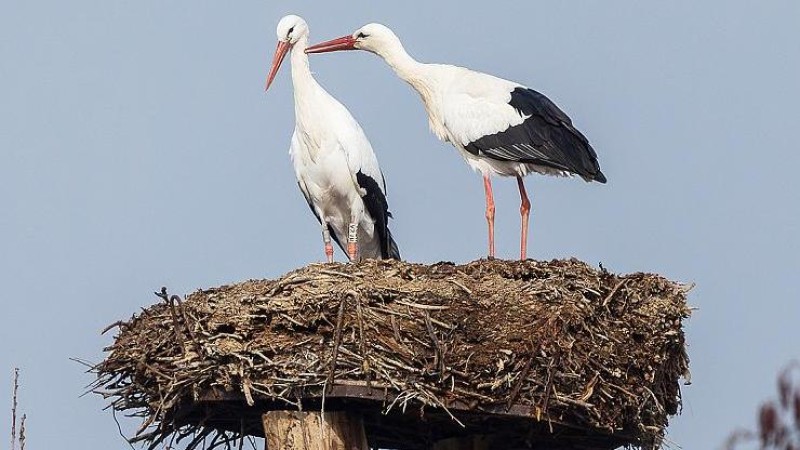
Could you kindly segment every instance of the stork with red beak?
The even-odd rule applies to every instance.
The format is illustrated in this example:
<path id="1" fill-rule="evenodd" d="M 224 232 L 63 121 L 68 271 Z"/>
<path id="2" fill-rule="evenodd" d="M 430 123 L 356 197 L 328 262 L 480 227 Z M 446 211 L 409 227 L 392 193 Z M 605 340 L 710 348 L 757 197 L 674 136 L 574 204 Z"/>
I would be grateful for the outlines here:
<path id="1" fill-rule="evenodd" d="M 399 39 L 388 27 L 378 24 L 368 24 L 350 35 L 311 46 L 305 53 L 319 53 L 343 50 L 365 50 L 381 56 L 398 76 L 412 86 L 421 97 L 427 112 L 431 130 L 440 139 L 454 145 L 472 168 L 482 174 L 485 189 L 489 242 L 489 257 L 495 257 L 494 234 L 495 209 L 490 175 L 516 177 L 521 199 L 521 228 L 520 259 L 526 259 L 528 225 L 530 204 L 522 178 L 532 172 L 559 176 L 577 175 L 587 181 L 607 182 L 600 169 L 597 156 L 585 136 L 574 127 L 570 118 L 543 94 L 514 82 L 464 68 L 450 65 L 421 63 L 412 58 L 405 50 Z"/>
<path id="2" fill-rule="evenodd" d="M 291 140 L 290 153 L 299 187 L 309 206 L 321 225 L 325 252 L 328 262 L 333 262 L 332 239 L 346 252 L 350 260 L 400 258 L 399 250 L 388 227 L 389 212 L 385 192 L 385 181 L 372 148 L 360 126 L 346 108 L 321 87 L 312 76 L 307 55 L 309 29 L 305 21 L 298 16 L 290 15 L 279 20 L 277 28 L 278 43 L 266 84 L 266 90 L 270 87 L 286 55 L 290 54 L 296 121 L 294 133 Z"/>

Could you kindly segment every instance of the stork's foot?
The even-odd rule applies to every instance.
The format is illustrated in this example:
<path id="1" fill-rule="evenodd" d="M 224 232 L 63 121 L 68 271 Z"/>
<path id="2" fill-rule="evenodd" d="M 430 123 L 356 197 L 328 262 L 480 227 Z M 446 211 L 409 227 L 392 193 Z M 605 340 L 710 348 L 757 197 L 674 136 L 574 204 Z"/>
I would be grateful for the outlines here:
<path id="1" fill-rule="evenodd" d="M 333 263 L 334 262 L 334 258 L 333 257 L 334 251 L 333 247 L 331 243 L 326 243 L 325 246 L 325 254 L 327 258 L 327 262 L 329 263 Z"/>

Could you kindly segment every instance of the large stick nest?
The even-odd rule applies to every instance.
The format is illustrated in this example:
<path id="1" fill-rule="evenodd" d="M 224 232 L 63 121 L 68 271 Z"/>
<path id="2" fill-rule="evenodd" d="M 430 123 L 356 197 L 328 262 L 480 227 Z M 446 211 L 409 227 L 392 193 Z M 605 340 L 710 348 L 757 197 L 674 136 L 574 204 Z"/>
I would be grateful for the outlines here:
<path id="1" fill-rule="evenodd" d="M 508 448 L 528 448 L 547 441 L 548 448 L 602 449 L 626 445 L 657 447 L 670 417 L 680 409 L 679 378 L 689 373 L 682 322 L 691 313 L 685 299 L 686 287 L 652 274 L 614 275 L 572 259 L 548 262 L 483 260 L 464 265 L 441 263 L 430 266 L 392 261 L 369 261 L 357 264 L 310 265 L 275 280 L 256 280 L 195 292 L 184 300 L 161 293 L 164 300 L 122 324 L 105 361 L 97 365 L 95 391 L 109 398 L 114 409 L 143 419 L 135 440 L 151 447 L 188 437 L 188 449 L 228 444 L 245 435 L 263 435 L 259 415 L 268 409 L 350 409 L 363 415 L 372 447 L 422 449 L 439 439 L 465 434 L 503 434 Z"/>

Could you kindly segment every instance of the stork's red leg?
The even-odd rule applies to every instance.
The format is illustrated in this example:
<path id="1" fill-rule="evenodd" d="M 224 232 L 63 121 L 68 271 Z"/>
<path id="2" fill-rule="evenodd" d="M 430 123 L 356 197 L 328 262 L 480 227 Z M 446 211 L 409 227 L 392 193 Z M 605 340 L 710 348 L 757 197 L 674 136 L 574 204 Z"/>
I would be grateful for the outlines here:
<path id="1" fill-rule="evenodd" d="M 517 180 L 520 193 L 521 201 L 520 211 L 521 215 L 521 235 L 520 258 L 522 260 L 526 260 L 527 244 L 529 220 L 530 203 L 527 195 L 522 177 L 517 176 Z"/>
<path id="2" fill-rule="evenodd" d="M 333 263 L 334 261 L 333 257 L 334 251 L 332 244 L 329 242 L 325 244 L 325 253 L 327 258 L 327 262 L 329 263 Z"/>
<path id="3" fill-rule="evenodd" d="M 488 175 L 484 175 L 484 183 L 486 199 L 486 217 L 488 225 L 489 254 L 489 258 L 495 258 L 494 230 L 495 206 L 493 197 L 491 181 Z"/>
<path id="4" fill-rule="evenodd" d="M 354 242 L 349 242 L 347 246 L 347 250 L 348 256 L 351 262 L 353 262 L 357 261 L 357 244 Z"/>
<path id="5" fill-rule="evenodd" d="M 331 240 L 330 232 L 328 228 L 327 224 L 323 223 L 323 227 L 322 232 L 323 236 L 324 248 L 328 263 L 332 263 L 334 261 L 333 258 L 334 251 Z"/>

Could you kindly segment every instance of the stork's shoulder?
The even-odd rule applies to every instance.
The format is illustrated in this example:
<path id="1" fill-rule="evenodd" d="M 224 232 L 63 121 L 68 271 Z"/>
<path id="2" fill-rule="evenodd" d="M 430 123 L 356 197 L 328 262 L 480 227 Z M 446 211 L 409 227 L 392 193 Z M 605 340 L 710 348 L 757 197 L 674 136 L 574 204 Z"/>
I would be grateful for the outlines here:
<path id="1" fill-rule="evenodd" d="M 443 96 L 443 118 L 450 135 L 450 140 L 460 145 L 465 145 L 485 135 L 499 132 L 522 122 L 525 118 L 510 104 L 514 90 L 521 86 L 517 83 L 487 74 L 460 67 Z"/>
<path id="2" fill-rule="evenodd" d="M 511 92 L 522 86 L 518 83 L 488 74 L 459 66 L 450 66 L 452 75 L 448 88 L 448 92 L 454 95 L 466 95 L 478 99 L 483 99 L 491 101 L 501 101 L 505 103 L 509 101 Z"/>

